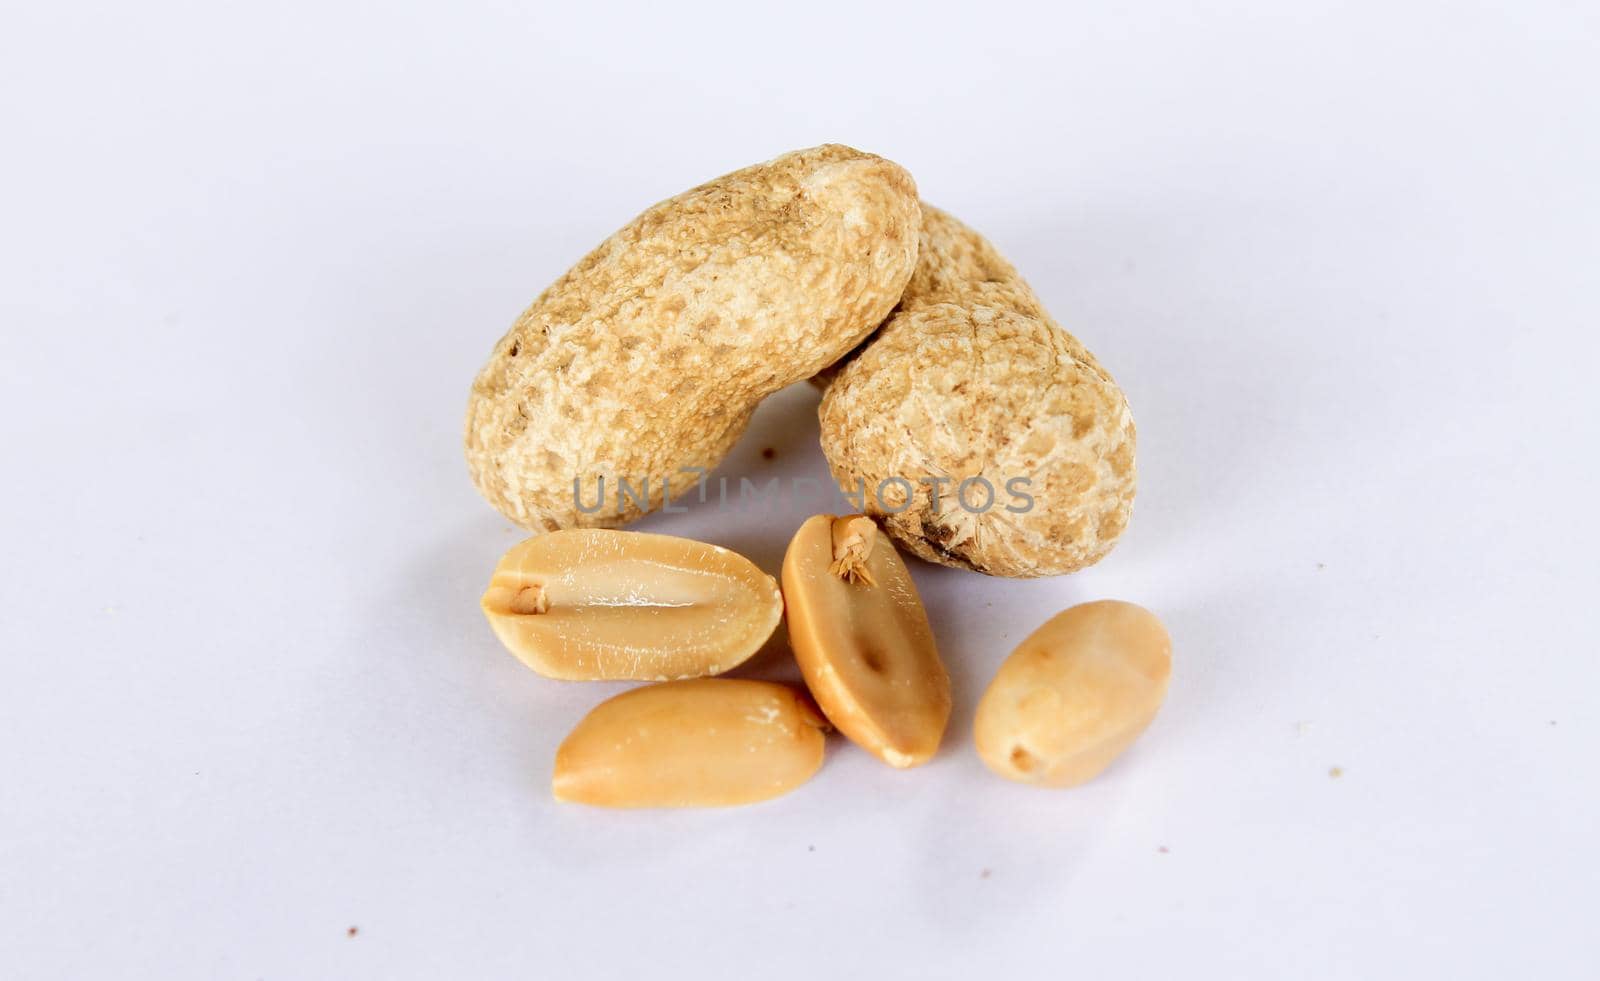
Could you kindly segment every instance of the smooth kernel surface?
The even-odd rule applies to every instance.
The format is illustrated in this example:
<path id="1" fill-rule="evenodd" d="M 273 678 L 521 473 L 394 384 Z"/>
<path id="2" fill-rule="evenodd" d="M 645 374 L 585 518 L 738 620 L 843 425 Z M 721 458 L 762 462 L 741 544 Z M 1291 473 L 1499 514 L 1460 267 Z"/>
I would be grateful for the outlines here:
<path id="1" fill-rule="evenodd" d="M 782 574 L 790 642 L 808 687 L 829 720 L 852 740 L 895 767 L 910 767 L 924 763 L 935 754 L 948 720 L 951 704 L 949 681 L 917 590 L 898 552 L 869 517 L 817 515 L 804 522 L 786 552 Z"/>
<path id="2" fill-rule="evenodd" d="M 1171 641 L 1158 617 L 1132 603 L 1108 600 L 1083 604 L 1056 615 L 1023 641 L 1002 665 L 978 706 L 974 731 L 980 756 L 993 772 L 1021 782 L 1058 787 L 1078 785 L 1098 775 L 1140 735 L 1156 715 L 1165 697 L 1171 670 Z"/>
<path id="3" fill-rule="evenodd" d="M 729 806 L 757 802 L 785 794 L 808 780 L 823 763 L 825 721 L 803 693 L 782 684 L 740 679 L 697 679 L 657 684 L 634 689 L 603 702 L 587 715 L 561 744 L 556 755 L 552 787 L 557 800 L 621 808 Z"/>

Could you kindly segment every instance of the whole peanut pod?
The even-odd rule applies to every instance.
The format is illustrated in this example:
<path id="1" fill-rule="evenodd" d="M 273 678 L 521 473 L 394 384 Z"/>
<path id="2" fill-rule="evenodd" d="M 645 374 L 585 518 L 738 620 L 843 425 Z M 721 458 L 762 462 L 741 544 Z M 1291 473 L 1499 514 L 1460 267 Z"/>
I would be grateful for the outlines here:
<path id="1" fill-rule="evenodd" d="M 988 241 L 944 212 L 924 204 L 919 263 L 896 310 L 876 334 L 822 379 L 827 386 L 819 411 L 822 445 L 834 476 L 903 548 L 929 561 L 997 576 L 1036 577 L 1072 572 L 1103 558 L 1127 525 L 1135 490 L 1135 427 L 1123 392 L 1083 345 L 1053 321 L 1028 285 Z"/>
<path id="2" fill-rule="evenodd" d="M 679 498 L 726 455 L 762 398 L 833 363 L 879 324 L 896 303 L 915 263 L 920 212 L 914 183 L 905 171 L 890 161 L 843 146 L 828 145 L 792 153 L 727 175 L 655 205 L 615 233 L 541 294 L 504 336 L 473 383 L 464 442 L 471 475 L 480 492 L 511 521 L 532 531 L 616 526 Z"/>

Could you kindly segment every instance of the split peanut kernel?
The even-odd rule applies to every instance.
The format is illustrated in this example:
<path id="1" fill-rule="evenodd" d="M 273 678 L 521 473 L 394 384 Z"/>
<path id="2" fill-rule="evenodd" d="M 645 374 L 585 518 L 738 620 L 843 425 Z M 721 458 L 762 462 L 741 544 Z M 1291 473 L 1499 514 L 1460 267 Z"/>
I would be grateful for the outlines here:
<path id="1" fill-rule="evenodd" d="M 482 599 L 482 607 L 498 637 L 512 653 L 540 674 L 564 680 L 662 680 L 706 676 L 730 670 L 754 654 L 772 634 L 782 614 L 782 598 L 773 579 L 742 556 L 717 546 L 672 536 L 611 530 L 566 530 L 533 537 L 512 548 L 501 560 Z"/>
<path id="2" fill-rule="evenodd" d="M 761 801 L 785 794 L 808 780 L 823 763 L 825 721 L 805 695 L 786 685 L 743 679 L 698 679 L 651 685 L 625 692 L 600 704 L 583 719 L 556 751 L 552 789 L 557 800 L 620 808 L 731 806 Z"/>
<path id="3" fill-rule="evenodd" d="M 992 771 L 1013 780 L 1045 786 L 1064 787 L 1084 783 L 1099 774 L 1139 736 L 1155 716 L 1165 697 L 1171 670 L 1171 639 L 1154 614 L 1136 605 L 1118 601 L 1099 601 L 1076 606 L 1054 616 L 1023 641 L 1002 665 L 976 710 L 975 735 L 979 754 Z"/>
<path id="4" fill-rule="evenodd" d="M 898 553 L 869 517 L 820 515 L 807 520 L 794 537 L 785 556 L 782 577 L 791 646 L 810 691 L 827 718 L 850 739 L 895 767 L 911 767 L 924 763 L 936 752 L 951 710 L 950 685 L 915 585 Z"/>

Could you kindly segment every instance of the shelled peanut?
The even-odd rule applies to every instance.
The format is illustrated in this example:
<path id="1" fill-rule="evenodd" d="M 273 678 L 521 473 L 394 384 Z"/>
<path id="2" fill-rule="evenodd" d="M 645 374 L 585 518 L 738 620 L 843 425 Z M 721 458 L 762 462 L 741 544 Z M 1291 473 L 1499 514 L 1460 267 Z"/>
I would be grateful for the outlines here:
<path id="1" fill-rule="evenodd" d="M 1147 610 L 1130 603 L 1110 600 L 1081 604 L 1056 615 L 1023 641 L 1002 665 L 978 706 L 974 732 L 980 757 L 995 773 L 1020 782 L 1059 787 L 1078 785 L 1098 775 L 1137 738 L 1152 721 L 1165 698 L 1171 670 L 1171 641 L 1162 623 Z"/>
<path id="2" fill-rule="evenodd" d="M 785 555 L 782 577 L 791 646 L 809 689 L 830 721 L 848 737 L 894 767 L 918 766 L 931 758 L 939 745 L 951 708 L 949 681 L 918 593 L 901 558 L 870 517 L 819 515 L 804 522 Z"/>
<path id="3" fill-rule="evenodd" d="M 557 750 L 552 789 L 557 800 L 612 807 L 669 807 L 724 806 L 751 803 L 782 795 L 810 779 L 823 762 L 825 722 L 807 697 L 788 686 L 760 681 L 729 679 L 699 679 L 650 685 L 626 692 L 600 704 L 580 722 Z"/>
<path id="4" fill-rule="evenodd" d="M 481 604 L 496 634 L 511 652 L 539 673 L 563 680 L 666 680 L 718 674 L 737 666 L 757 651 L 774 631 L 782 614 L 782 598 L 774 580 L 744 557 L 718 546 L 670 536 L 612 530 L 574 529 L 530 538 L 508 551 L 497 567 Z"/>

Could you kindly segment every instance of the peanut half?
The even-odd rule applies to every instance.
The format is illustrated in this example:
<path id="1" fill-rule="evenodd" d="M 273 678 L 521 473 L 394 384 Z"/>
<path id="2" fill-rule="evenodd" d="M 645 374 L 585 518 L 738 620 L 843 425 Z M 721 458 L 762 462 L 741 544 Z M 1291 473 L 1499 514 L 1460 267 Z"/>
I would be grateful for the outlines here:
<path id="1" fill-rule="evenodd" d="M 1129 746 L 1154 718 L 1164 699 L 1171 672 L 1171 639 L 1154 614 L 1136 605 L 1117 601 L 1100 601 L 1076 606 L 1054 616 L 1023 641 L 1002 665 L 978 706 L 974 730 L 979 754 L 992 771 L 1013 780 L 1047 786 L 1073 786 L 1092 779 Z"/>
<path id="2" fill-rule="evenodd" d="M 856 743 L 895 767 L 912 767 L 928 761 L 939 745 L 951 708 L 949 681 L 917 590 L 898 553 L 869 517 L 820 515 L 807 520 L 794 537 L 785 556 L 782 577 L 791 645 L 808 687 L 830 721 Z"/>
<path id="3" fill-rule="evenodd" d="M 782 614 L 782 600 L 774 580 L 744 557 L 718 546 L 666 535 L 602 530 L 569 530 L 533 537 L 512 548 L 499 562 L 481 604 L 497 636 L 513 654 L 542 675 L 565 680 L 661 680 L 705 676 L 729 670 L 755 653 L 773 632 Z"/>
<path id="4" fill-rule="evenodd" d="M 782 684 L 740 679 L 700 679 L 651 685 L 631 690 L 601 703 L 579 723 L 557 750 L 552 786 L 557 800 L 620 808 L 726 806 L 757 802 L 785 794 L 805 782 L 820 768 L 824 753 L 823 718 L 804 694 Z"/>

